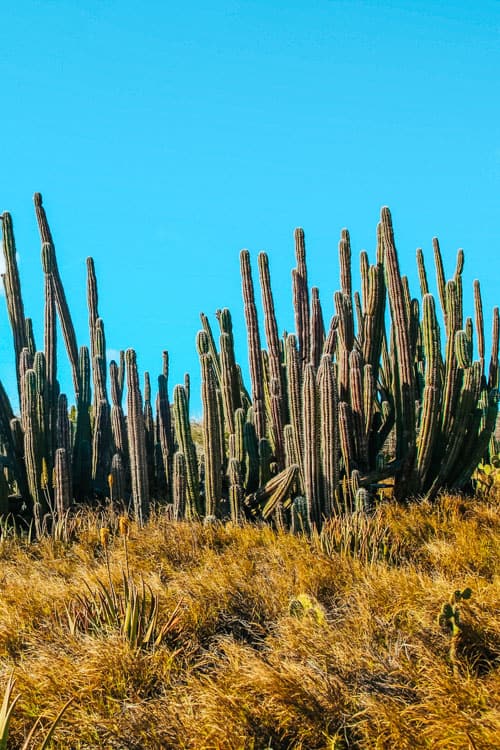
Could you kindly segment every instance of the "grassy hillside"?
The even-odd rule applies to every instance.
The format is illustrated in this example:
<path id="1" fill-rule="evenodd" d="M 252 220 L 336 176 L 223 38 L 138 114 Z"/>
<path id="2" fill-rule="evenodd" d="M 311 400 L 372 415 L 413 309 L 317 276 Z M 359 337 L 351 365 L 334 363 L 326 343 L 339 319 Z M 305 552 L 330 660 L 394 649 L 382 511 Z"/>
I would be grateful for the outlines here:
<path id="1" fill-rule="evenodd" d="M 500 678 L 497 666 L 500 649 L 499 502 L 443 496 L 436 505 L 414 504 L 408 509 L 389 503 L 381 505 L 372 517 L 354 515 L 348 523 L 328 522 L 320 535 L 309 539 L 275 531 L 267 526 L 173 523 L 164 515 L 156 515 L 145 528 L 125 527 L 111 511 L 100 516 L 86 512 L 55 530 L 55 536 L 29 544 L 4 530 L 1 543 L 0 634 L 1 683 L 5 691 L 10 676 L 16 680 L 11 696 L 21 695 L 12 712 L 8 747 L 19 748 L 36 718 L 44 716 L 28 746 L 39 748 L 50 723 L 68 699 L 74 699 L 54 733 L 53 748 L 78 748 L 303 749 L 335 748 L 384 749 L 450 748 L 476 750 L 493 748 L 500 735 Z M 137 628 L 126 616 L 133 613 L 134 595 L 136 604 L 153 602 L 153 612 L 137 610 Z M 457 603 L 452 594 L 470 587 L 472 595 Z M 451 605 L 438 622 L 444 603 Z"/>

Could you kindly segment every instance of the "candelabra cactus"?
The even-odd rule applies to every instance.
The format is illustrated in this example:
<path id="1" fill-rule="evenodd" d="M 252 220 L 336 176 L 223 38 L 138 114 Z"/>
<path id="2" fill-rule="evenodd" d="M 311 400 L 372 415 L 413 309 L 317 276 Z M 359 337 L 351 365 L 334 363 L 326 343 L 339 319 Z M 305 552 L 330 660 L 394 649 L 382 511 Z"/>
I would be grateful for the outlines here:
<path id="1" fill-rule="evenodd" d="M 9 505 L 9 495 L 18 495 L 40 534 L 53 501 L 59 514 L 74 503 L 109 495 L 114 503 L 132 503 L 138 522 L 147 520 L 151 497 L 173 505 L 174 518 L 252 517 L 271 518 L 279 529 L 285 524 L 296 529 L 320 528 L 326 516 L 367 510 L 388 478 L 398 500 L 414 493 L 433 498 L 441 487 L 463 488 L 488 450 L 498 413 L 499 311 L 494 308 L 490 368 L 486 364 L 483 306 L 479 281 L 473 284 L 474 317 L 464 319 L 463 250 L 459 250 L 452 277 L 447 280 L 438 240 L 433 240 L 437 290 L 444 326 L 440 327 L 421 247 L 416 251 L 421 300 L 412 298 L 408 278 L 401 275 L 390 211 L 382 208 L 374 264 L 364 250 L 360 256 L 361 292 L 353 290 L 352 253 L 349 231 L 342 230 L 339 245 L 340 288 L 334 295 L 335 311 L 326 332 L 318 287 L 309 288 L 303 229 L 295 230 L 296 266 L 292 273 L 295 332 L 279 336 L 267 253 L 259 253 L 258 265 L 266 349 L 262 349 L 249 252 L 241 251 L 240 259 L 251 387 L 248 392 L 237 360 L 231 315 L 227 307 L 216 312 L 220 333 L 217 344 L 207 316 L 201 313 L 202 331 L 196 337 L 202 373 L 203 449 L 197 453 L 189 416 L 190 378 L 174 388 L 172 408 L 168 396 L 168 354 L 164 351 L 154 413 L 149 375 L 141 392 L 134 349 L 107 365 L 104 323 L 99 316 L 97 283 L 93 259 L 87 258 L 87 295 L 90 345 L 79 348 L 57 264 L 54 243 L 40 195 L 35 194 L 35 208 L 41 237 L 45 295 L 43 351 L 37 351 L 31 318 L 25 317 L 11 216 L 2 214 L 5 298 L 12 331 L 21 416 L 17 417 L 0 382 L 1 509 Z M 73 377 L 76 406 L 70 408 L 58 382 L 56 315 L 60 322 Z M 127 376 L 127 415 L 122 408 L 125 372 Z M 392 323 L 385 327 L 387 303 Z M 54 468 L 55 486 L 47 481 Z"/>

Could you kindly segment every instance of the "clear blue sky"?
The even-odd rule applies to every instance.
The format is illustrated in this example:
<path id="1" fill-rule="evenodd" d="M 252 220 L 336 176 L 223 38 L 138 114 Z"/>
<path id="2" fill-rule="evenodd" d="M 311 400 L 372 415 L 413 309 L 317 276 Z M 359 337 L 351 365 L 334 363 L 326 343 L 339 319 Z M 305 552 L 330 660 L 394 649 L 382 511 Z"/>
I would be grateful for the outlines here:
<path id="1" fill-rule="evenodd" d="M 42 348 L 43 282 L 31 194 L 42 191 L 80 344 L 88 343 L 84 258 L 94 256 L 109 350 L 136 347 L 140 370 L 148 369 L 154 378 L 161 368 L 161 350 L 170 350 L 172 388 L 188 369 L 192 376 L 194 413 L 199 413 L 199 368 L 194 342 L 201 310 L 211 316 L 218 307 L 230 306 L 236 326 L 238 359 L 245 365 L 247 360 L 239 275 L 239 249 L 249 247 L 255 271 L 257 251 L 268 250 L 280 328 L 293 329 L 290 270 L 294 264 L 293 228 L 305 227 L 311 285 L 319 285 L 326 320 L 333 313 L 332 294 L 338 287 L 337 241 L 342 226 L 350 229 L 355 259 L 363 247 L 373 255 L 380 206 L 391 206 L 402 268 L 414 281 L 415 247 L 423 246 L 431 270 L 431 237 L 438 234 L 450 275 L 458 246 L 465 248 L 467 300 L 472 299 L 472 278 L 481 278 L 489 333 L 492 305 L 500 303 L 500 227 L 499 216 L 500 138 L 499 41 L 500 3 L 491 0 L 452 2 L 277 0 L 131 2 L 127 0 L 20 0 L 3 4 L 0 31 L 1 121 L 1 209 L 12 212 L 17 239 L 26 313 L 32 316 Z M 10 332 L 2 303 L 0 313 L 0 376 L 10 390 L 14 382 Z"/>

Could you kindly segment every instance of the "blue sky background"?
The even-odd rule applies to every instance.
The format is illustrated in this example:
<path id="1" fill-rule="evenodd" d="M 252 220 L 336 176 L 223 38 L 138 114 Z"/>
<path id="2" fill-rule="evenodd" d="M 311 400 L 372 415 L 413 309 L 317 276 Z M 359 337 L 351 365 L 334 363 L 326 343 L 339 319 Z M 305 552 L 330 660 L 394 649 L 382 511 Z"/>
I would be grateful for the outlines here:
<path id="1" fill-rule="evenodd" d="M 136 347 L 140 369 L 159 373 L 163 348 L 170 350 L 172 387 L 189 370 L 193 380 L 193 413 L 200 413 L 198 361 L 194 343 L 201 310 L 212 317 L 218 307 L 230 306 L 235 321 L 238 359 L 247 365 L 239 271 L 239 249 L 249 247 L 255 271 L 257 251 L 268 250 L 280 329 L 293 330 L 290 271 L 294 264 L 293 228 L 305 227 L 310 284 L 319 286 L 326 320 L 333 312 L 332 294 L 338 287 L 337 242 L 342 226 L 350 229 L 355 260 L 363 247 L 373 256 L 376 224 L 382 204 L 391 206 L 402 270 L 410 275 L 416 296 L 415 248 L 422 245 L 433 278 L 431 238 L 438 235 L 450 276 L 458 246 L 464 248 L 467 309 L 471 311 L 473 277 L 481 279 L 489 335 L 492 306 L 500 303 L 499 222 L 500 132 L 499 49 L 500 3 L 486 0 L 480 2 L 291 0 L 235 0 L 231 2 L 131 2 L 127 0 L 18 0 L 3 4 L 0 34 L 1 115 L 1 209 L 13 213 L 26 311 L 34 320 L 40 349 L 43 341 L 43 276 L 31 194 L 39 190 L 43 195 L 80 346 L 88 341 L 84 258 L 94 256 L 109 350 Z M 10 329 L 2 303 L 0 311 L 0 376 L 12 393 L 14 378 Z M 70 389 L 68 377 L 62 373 L 63 387 Z"/>

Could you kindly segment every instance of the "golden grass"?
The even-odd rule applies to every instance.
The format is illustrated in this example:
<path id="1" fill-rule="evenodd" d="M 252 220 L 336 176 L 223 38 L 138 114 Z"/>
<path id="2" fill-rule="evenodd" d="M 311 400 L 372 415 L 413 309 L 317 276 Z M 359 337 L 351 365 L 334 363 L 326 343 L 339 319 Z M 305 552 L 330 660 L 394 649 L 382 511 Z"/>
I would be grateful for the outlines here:
<path id="1" fill-rule="evenodd" d="M 387 502 L 372 517 L 328 524 L 322 535 L 308 539 L 277 532 L 266 526 L 202 525 L 172 522 L 160 513 L 142 530 L 132 524 L 126 546 L 118 530 L 117 516 L 80 515 L 69 529 L 75 538 L 69 542 L 45 538 L 34 545 L 5 536 L 0 543 L 0 697 L 12 674 L 20 697 L 12 712 L 9 747 L 20 747 L 37 716 L 45 715 L 32 746 L 38 747 L 46 729 L 68 699 L 75 698 L 55 731 L 52 748 L 182 748 L 194 750 L 337 749 L 376 750 L 442 748 L 485 750 L 497 746 L 500 729 L 499 505 L 492 501 L 442 497 L 434 507 L 420 502 L 403 509 Z M 117 626 L 71 632 L 65 610 L 99 580 L 109 586 L 105 552 L 99 540 L 102 526 L 111 528 L 108 552 L 112 586 L 121 593 L 127 553 L 130 571 L 139 586 L 142 578 L 159 602 L 158 626 L 168 621 L 180 601 L 177 619 L 157 647 L 133 647 Z M 441 607 L 455 590 L 471 587 L 472 599 L 460 603 L 462 629 L 454 658 L 450 634 L 437 623 Z"/>

